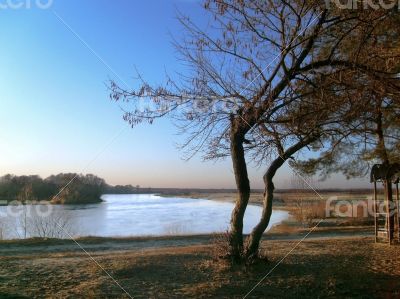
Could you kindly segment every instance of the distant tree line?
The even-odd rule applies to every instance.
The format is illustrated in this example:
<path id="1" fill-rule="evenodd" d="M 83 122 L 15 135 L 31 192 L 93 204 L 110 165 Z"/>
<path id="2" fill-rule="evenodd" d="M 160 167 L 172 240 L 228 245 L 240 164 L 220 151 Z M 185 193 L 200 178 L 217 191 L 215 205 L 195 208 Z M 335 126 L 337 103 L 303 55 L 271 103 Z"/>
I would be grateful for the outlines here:
<path id="1" fill-rule="evenodd" d="M 52 175 L 44 179 L 37 175 L 21 176 L 17 176 L 9 174 L 0 177 L 0 200 L 9 202 L 12 201 L 30 202 L 35 201 L 49 201 L 58 204 L 70 204 L 93 203 L 101 202 L 101 195 L 106 193 L 119 194 L 140 193 L 140 187 L 129 185 L 123 186 L 119 185 L 115 186 L 108 185 L 105 180 L 92 174 L 85 175 L 73 173 L 60 173 L 62 174 Z"/>

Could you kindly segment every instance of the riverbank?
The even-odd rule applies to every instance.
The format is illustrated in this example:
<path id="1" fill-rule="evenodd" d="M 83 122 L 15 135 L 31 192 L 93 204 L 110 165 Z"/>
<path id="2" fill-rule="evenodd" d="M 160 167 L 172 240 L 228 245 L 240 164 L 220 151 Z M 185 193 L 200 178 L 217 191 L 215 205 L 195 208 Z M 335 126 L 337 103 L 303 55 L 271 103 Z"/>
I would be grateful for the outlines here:
<path id="1" fill-rule="evenodd" d="M 273 229 L 278 228 L 280 231 L 288 233 L 294 232 L 300 228 L 312 228 L 318 224 L 318 227 L 334 227 L 341 228 L 364 227 L 372 230 L 375 221 L 369 212 L 373 207 L 369 207 L 370 210 L 364 210 L 364 207 L 368 206 L 368 198 L 370 195 L 370 190 L 366 189 L 359 190 L 321 190 L 317 192 L 306 190 L 283 190 L 277 191 L 274 195 L 273 210 L 280 211 L 278 210 L 289 212 L 289 218 L 283 221 Z M 238 195 L 233 191 L 226 192 L 190 191 L 184 192 L 162 193 L 158 196 L 165 197 L 172 197 L 198 199 L 203 199 L 216 201 L 233 203 Z M 250 194 L 249 204 L 259 206 L 263 206 L 263 191 L 257 190 Z M 339 210 L 347 212 L 350 216 L 343 217 L 331 212 Z M 349 206 L 353 210 L 347 210 Z"/>
<path id="2" fill-rule="evenodd" d="M 189 191 L 185 192 L 173 192 L 171 193 L 165 192 L 157 194 L 158 196 L 165 197 L 185 198 L 196 199 L 202 199 L 218 201 L 227 202 L 234 202 L 236 197 L 236 193 L 232 191 L 230 192 L 204 192 Z M 263 197 L 263 193 L 259 192 L 253 192 L 250 197 L 249 204 L 262 205 Z"/>
<path id="3" fill-rule="evenodd" d="M 297 239 L 265 240 L 262 244 L 262 251 L 267 254 L 270 262 L 261 262 L 250 267 L 238 266 L 232 267 L 213 258 L 213 246 L 206 237 L 202 236 L 204 243 L 188 245 L 183 241 L 188 237 L 158 238 L 158 241 L 170 242 L 168 246 L 154 247 L 136 245 L 145 240 L 134 240 L 88 239 L 80 241 L 102 267 L 134 298 L 243 298 L 261 278 L 265 275 L 298 243 Z M 248 298 L 316 298 L 320 297 L 339 298 L 398 298 L 400 294 L 400 246 L 389 246 L 382 244 L 375 244 L 372 237 L 353 237 L 319 238 L 312 234 L 304 241 L 255 289 Z M 9 241 L 0 243 L 0 247 L 3 251 L 0 258 L 0 298 L 129 298 L 82 250 L 72 250 L 59 244 L 58 251 L 48 251 L 49 242 L 57 242 L 57 240 L 44 241 L 48 244 L 43 246 L 43 251 L 32 252 L 24 249 L 33 246 L 40 246 L 40 239 L 30 244 Z M 5 246 L 15 247 L 9 254 L 4 254 Z M 89 245 L 97 244 L 97 251 Z"/>
<path id="4" fill-rule="evenodd" d="M 366 189 L 344 190 L 322 190 L 314 191 L 309 189 L 305 190 L 288 189 L 286 190 L 278 190 L 274 192 L 274 207 L 282 207 L 294 205 L 301 201 L 322 201 L 334 198 L 342 200 L 342 199 L 349 200 L 364 200 L 368 196 L 372 196 L 373 190 Z M 215 191 L 201 190 L 178 190 L 166 190 L 156 193 L 157 194 L 162 197 L 171 197 L 214 200 L 216 201 L 233 202 L 236 200 L 237 194 L 235 190 L 219 190 Z M 253 190 L 250 195 L 249 204 L 262 205 L 263 201 L 263 190 Z"/>

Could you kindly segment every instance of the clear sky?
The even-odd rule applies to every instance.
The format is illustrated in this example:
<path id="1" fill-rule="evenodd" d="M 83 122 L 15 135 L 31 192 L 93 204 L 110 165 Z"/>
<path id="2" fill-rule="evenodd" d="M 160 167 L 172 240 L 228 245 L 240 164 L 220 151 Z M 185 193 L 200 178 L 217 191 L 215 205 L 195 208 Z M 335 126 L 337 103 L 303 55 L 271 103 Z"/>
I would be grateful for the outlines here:
<path id="1" fill-rule="evenodd" d="M 144 187 L 174 187 L 233 188 L 234 182 L 230 161 L 202 163 L 198 156 L 188 162 L 181 160 L 182 154 L 175 145 L 182 137 L 177 135 L 174 127 L 167 119 L 152 125 L 141 125 L 132 129 L 123 121 L 120 108 L 108 98 L 109 93 L 106 86 L 108 79 L 134 84 L 135 67 L 151 82 L 155 83 L 163 81 L 165 70 L 172 72 L 181 69 L 171 42 L 171 34 L 178 38 L 182 31 L 175 17 L 177 9 L 200 22 L 204 22 L 204 11 L 196 0 L 54 0 L 49 9 L 39 9 L 36 4 L 38 0 L 23 0 L 10 3 L 31 3 L 31 8 L 1 9 L 0 60 L 0 174 L 38 174 L 44 177 L 61 172 L 74 172 L 93 173 L 102 177 L 112 184 L 138 184 Z M 319 185 L 323 187 L 366 187 L 367 183 L 360 181 L 346 181 L 339 176 Z M 276 186 L 280 188 L 289 187 L 291 171 L 286 167 L 278 173 Z M 251 167 L 252 188 L 262 188 L 262 168 Z M 8 3 L 0 0 L 0 4 Z M 43 0 L 38 3 L 47 3 Z M 95 54 L 86 45 L 94 50 Z"/>

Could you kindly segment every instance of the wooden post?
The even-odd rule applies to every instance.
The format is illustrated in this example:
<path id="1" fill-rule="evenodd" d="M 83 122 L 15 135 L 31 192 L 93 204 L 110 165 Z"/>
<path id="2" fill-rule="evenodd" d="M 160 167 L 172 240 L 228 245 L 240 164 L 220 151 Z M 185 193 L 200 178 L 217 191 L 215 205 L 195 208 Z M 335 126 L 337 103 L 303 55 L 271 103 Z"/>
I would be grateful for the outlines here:
<path id="1" fill-rule="evenodd" d="M 377 187 L 375 179 L 374 182 L 374 214 L 375 232 L 375 244 L 378 240 L 378 221 L 377 201 Z"/>
<path id="2" fill-rule="evenodd" d="M 387 226 L 388 234 L 389 244 L 391 244 L 393 239 L 394 233 L 394 217 L 393 210 L 394 212 L 393 205 L 393 200 L 392 183 L 390 179 L 386 179 L 386 192 L 387 218 Z"/>
<path id="3" fill-rule="evenodd" d="M 400 202 L 399 195 L 399 182 L 397 179 L 396 184 L 396 204 L 397 220 L 397 234 L 398 240 L 400 243 L 400 224 L 399 207 L 399 200 Z"/>

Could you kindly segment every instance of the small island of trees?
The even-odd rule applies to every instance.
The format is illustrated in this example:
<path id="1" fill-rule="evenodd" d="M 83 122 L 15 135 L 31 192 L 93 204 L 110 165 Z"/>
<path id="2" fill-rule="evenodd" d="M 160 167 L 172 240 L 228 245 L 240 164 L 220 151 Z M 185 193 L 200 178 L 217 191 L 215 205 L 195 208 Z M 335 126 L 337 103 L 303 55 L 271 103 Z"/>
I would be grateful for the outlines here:
<path id="1" fill-rule="evenodd" d="M 0 177 L 0 203 L 5 204 L 14 201 L 26 202 L 45 201 L 57 204 L 85 204 L 102 202 L 101 195 L 106 193 L 123 194 L 137 193 L 138 188 L 131 185 L 121 186 L 122 185 L 114 186 L 108 185 L 105 180 L 92 174 L 61 173 L 56 175 L 52 175 L 44 179 L 37 175 L 27 175 L 19 176 L 8 174 L 4 176 Z"/>

